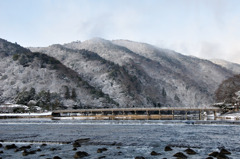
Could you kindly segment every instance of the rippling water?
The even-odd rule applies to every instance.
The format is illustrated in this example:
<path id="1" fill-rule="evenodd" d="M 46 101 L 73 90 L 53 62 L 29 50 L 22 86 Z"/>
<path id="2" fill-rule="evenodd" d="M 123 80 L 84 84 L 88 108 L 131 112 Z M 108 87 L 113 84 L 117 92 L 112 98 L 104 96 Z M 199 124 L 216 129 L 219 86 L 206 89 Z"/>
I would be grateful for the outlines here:
<path id="1" fill-rule="evenodd" d="M 32 155 L 22 156 L 22 152 L 14 152 L 14 150 L 5 150 L 1 147 L 0 150 L 5 152 L 0 155 L 3 158 L 52 158 L 57 155 L 63 158 L 73 158 L 76 151 L 73 151 L 72 143 L 66 145 L 65 142 L 72 142 L 78 139 L 89 138 L 91 139 L 87 142 L 83 143 L 81 147 L 79 147 L 77 151 L 86 151 L 91 155 L 85 158 L 97 158 L 103 156 L 107 156 L 104 158 L 114 158 L 118 159 L 127 158 L 131 159 L 137 156 L 143 156 L 146 158 L 157 158 L 156 156 L 151 156 L 150 152 L 155 151 L 163 154 L 159 158 L 174 158 L 173 155 L 178 152 L 182 152 L 189 147 L 195 150 L 199 154 L 191 156 L 189 154 L 187 158 L 198 159 L 206 158 L 210 152 L 219 151 L 219 149 L 224 147 L 232 153 L 229 157 L 233 159 L 238 159 L 240 156 L 240 138 L 239 134 L 240 130 L 240 125 L 230 125 L 226 124 L 216 125 L 210 124 L 206 125 L 196 124 L 193 125 L 190 121 L 148 121 L 104 121 L 68 120 L 53 121 L 49 119 L 11 119 L 7 120 L 0 120 L 0 138 L 1 142 L 4 146 L 11 143 L 15 143 L 19 147 L 25 145 L 33 144 L 31 149 L 34 150 L 40 148 L 42 151 Z M 173 148 L 173 151 L 167 152 L 164 151 L 164 147 L 170 144 Z M 107 148 L 108 150 L 101 153 L 97 153 L 97 148 Z M 45 142 L 47 142 L 47 146 L 43 147 L 40 145 Z"/>

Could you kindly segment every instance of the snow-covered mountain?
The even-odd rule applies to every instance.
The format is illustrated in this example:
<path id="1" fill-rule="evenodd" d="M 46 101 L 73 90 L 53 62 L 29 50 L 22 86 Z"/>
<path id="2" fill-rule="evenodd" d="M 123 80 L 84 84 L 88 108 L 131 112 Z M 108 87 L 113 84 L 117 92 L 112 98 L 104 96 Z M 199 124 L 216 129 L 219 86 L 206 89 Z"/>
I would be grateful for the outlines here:
<path id="1" fill-rule="evenodd" d="M 48 47 L 36 48 L 30 48 L 30 50 L 44 53 L 61 61 L 64 65 L 78 73 L 83 80 L 87 81 L 90 85 L 106 94 L 122 107 L 158 107 L 162 106 L 187 107 L 206 107 L 210 105 L 214 102 L 214 92 L 222 81 L 234 75 L 234 73 L 230 70 L 214 63 L 210 61 L 183 55 L 170 50 L 162 49 L 148 44 L 135 42 L 126 40 L 118 40 L 110 41 L 98 38 L 94 38 L 83 42 L 74 42 L 62 45 L 52 45 Z"/>
<path id="2" fill-rule="evenodd" d="M 219 59 L 211 59 L 212 62 L 226 68 L 226 69 L 230 70 L 235 74 L 240 74 L 240 64 L 234 63 L 227 61 Z"/>
<path id="3" fill-rule="evenodd" d="M 219 102 L 223 102 L 229 104 L 234 104 L 238 103 L 239 105 L 240 99 L 240 74 L 239 74 L 225 80 L 220 84 L 218 89 L 217 89 L 215 93 L 216 93 L 216 101 Z"/>
<path id="4" fill-rule="evenodd" d="M 92 86 L 86 81 L 76 72 L 62 64 L 61 62 L 50 56 L 37 52 L 33 52 L 18 45 L 5 41 L 7 40 L 0 39 L 0 57 L 1 55 L 0 64 L 0 102 L 2 103 L 7 102 L 23 104 L 32 104 L 41 106 L 47 109 L 53 108 L 55 109 L 61 106 L 77 106 L 106 107 L 113 107 L 119 105 L 100 90 Z"/>

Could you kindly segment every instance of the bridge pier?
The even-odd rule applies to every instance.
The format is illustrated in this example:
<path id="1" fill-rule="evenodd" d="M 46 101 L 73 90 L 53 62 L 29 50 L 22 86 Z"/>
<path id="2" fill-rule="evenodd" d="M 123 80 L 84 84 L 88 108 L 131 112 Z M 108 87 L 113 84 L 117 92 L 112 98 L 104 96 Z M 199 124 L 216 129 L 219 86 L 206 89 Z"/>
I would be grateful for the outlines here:
<path id="1" fill-rule="evenodd" d="M 114 118 L 114 113 L 112 109 L 112 113 L 111 120 L 115 119 Z"/>
<path id="2" fill-rule="evenodd" d="M 172 120 L 174 120 L 174 110 L 172 110 Z"/>
<path id="3" fill-rule="evenodd" d="M 159 121 L 161 118 L 161 110 L 159 108 Z"/>
<path id="4" fill-rule="evenodd" d="M 216 120 L 216 111 L 214 111 L 214 120 Z"/>
<path id="5" fill-rule="evenodd" d="M 201 118 L 201 110 L 199 110 L 199 120 L 203 120 Z"/>

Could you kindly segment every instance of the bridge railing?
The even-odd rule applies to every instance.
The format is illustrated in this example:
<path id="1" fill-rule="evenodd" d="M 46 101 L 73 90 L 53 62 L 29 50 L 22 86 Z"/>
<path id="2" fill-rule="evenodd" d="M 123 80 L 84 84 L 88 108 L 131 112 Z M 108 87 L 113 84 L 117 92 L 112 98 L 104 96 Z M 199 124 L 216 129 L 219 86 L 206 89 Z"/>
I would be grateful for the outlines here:
<path id="1" fill-rule="evenodd" d="M 195 114 L 199 114 L 199 119 L 201 120 L 204 111 L 205 112 L 213 112 L 214 116 L 215 119 L 216 115 L 216 112 L 221 112 L 221 109 L 217 108 L 191 108 L 170 107 L 166 108 L 116 108 L 96 109 L 81 109 L 63 110 L 59 110 L 53 111 L 52 116 L 55 117 L 61 117 L 90 116 L 96 116 L 98 115 L 107 116 L 111 115 L 112 117 L 113 118 L 118 116 L 119 118 L 119 115 L 123 116 L 136 115 L 140 116 L 141 115 L 147 115 L 146 119 L 150 118 L 148 116 L 158 115 L 160 119 L 160 117 L 164 117 L 164 115 L 168 117 L 171 115 L 171 118 L 174 119 L 175 115 L 181 115 L 187 117 L 189 112 L 195 112 Z"/>

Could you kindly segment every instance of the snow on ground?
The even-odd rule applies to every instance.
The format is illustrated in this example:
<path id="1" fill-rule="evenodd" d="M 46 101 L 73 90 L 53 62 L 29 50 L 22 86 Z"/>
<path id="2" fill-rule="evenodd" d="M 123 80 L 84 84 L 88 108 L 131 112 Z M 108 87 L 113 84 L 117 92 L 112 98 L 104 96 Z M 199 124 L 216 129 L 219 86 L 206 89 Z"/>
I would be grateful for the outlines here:
<path id="1" fill-rule="evenodd" d="M 220 117 L 223 119 L 237 120 L 240 120 L 240 111 L 236 112 L 232 112 L 221 115 Z"/>
<path id="2" fill-rule="evenodd" d="M 1 106 L 0 104 L 0 109 L 1 107 L 8 108 L 23 108 L 27 109 L 28 107 L 29 106 L 18 104 L 2 104 Z"/>
<path id="3" fill-rule="evenodd" d="M 51 112 L 45 112 L 43 113 L 1 113 L 0 116 L 45 116 L 50 115 L 53 113 Z"/>

